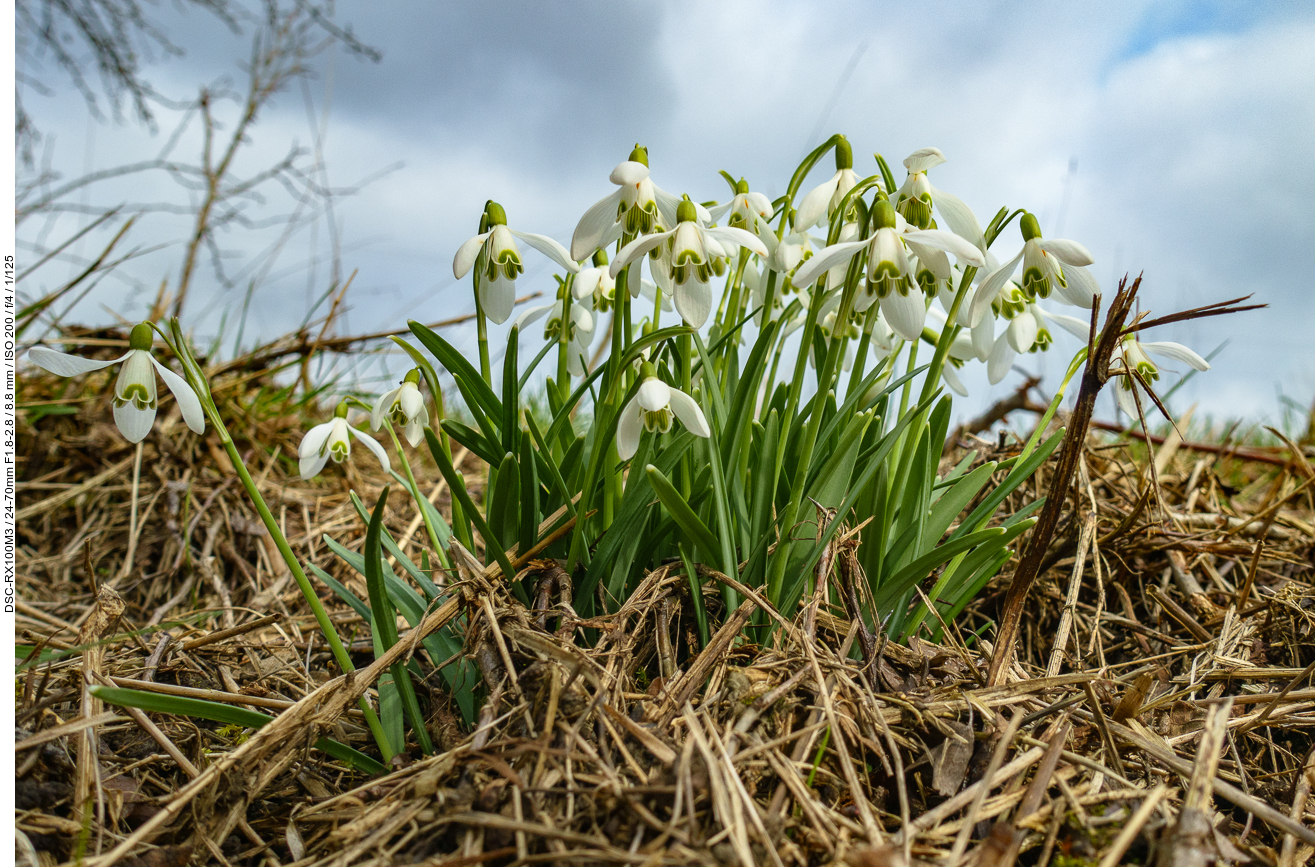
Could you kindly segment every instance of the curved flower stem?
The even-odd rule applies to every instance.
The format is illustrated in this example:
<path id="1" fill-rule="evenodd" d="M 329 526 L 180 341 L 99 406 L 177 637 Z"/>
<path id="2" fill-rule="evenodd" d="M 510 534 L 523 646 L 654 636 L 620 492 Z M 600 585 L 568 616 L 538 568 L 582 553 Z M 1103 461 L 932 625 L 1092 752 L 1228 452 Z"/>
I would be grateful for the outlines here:
<path id="1" fill-rule="evenodd" d="M 450 565 L 443 547 L 439 540 L 427 507 L 427 501 L 423 496 L 414 477 L 409 461 L 392 424 L 390 419 L 385 416 L 385 424 L 406 474 L 409 491 L 419 511 L 437 559 L 442 567 L 446 568 Z"/>
<path id="2" fill-rule="evenodd" d="M 211 413 L 223 445 L 231 460 L 248 495 L 279 550 L 312 611 L 318 624 L 328 643 L 336 661 L 345 674 L 356 670 L 315 591 L 253 480 L 227 430 L 218 421 L 218 410 Z M 376 713 L 362 696 L 358 702 L 368 725 L 383 755 L 386 764 L 394 755 Z"/>
<path id="3" fill-rule="evenodd" d="M 185 377 L 196 393 L 251 501 L 308 603 L 337 663 L 345 675 L 355 669 L 338 634 L 275 518 L 265 502 L 240 455 L 212 397 L 208 381 L 195 359 L 175 317 L 169 323 L 174 340 L 160 332 L 183 367 Z M 387 764 L 394 755 L 377 715 L 363 695 L 357 703 Z"/>

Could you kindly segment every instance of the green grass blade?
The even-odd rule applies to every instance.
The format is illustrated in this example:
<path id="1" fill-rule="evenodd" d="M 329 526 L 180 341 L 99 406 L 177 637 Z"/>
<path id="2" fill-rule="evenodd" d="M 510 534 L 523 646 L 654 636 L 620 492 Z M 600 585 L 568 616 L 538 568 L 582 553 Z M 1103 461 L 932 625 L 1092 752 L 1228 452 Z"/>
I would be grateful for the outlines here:
<path id="1" fill-rule="evenodd" d="M 109 704 L 140 709 L 145 711 L 205 719 L 226 724 L 260 729 L 275 718 L 255 711 L 210 701 L 122 688 L 94 685 L 88 688 L 92 695 Z M 315 743 L 316 748 L 366 773 L 380 775 L 387 773 L 387 768 L 376 760 L 346 745 L 328 738 L 320 738 Z"/>

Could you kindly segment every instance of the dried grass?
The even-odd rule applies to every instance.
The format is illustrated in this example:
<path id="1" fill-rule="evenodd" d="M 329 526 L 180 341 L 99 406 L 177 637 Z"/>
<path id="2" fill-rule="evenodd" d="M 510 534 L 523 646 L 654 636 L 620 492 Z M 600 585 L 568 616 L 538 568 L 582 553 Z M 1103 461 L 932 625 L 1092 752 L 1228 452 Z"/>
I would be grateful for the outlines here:
<path id="1" fill-rule="evenodd" d="M 740 610 L 723 611 L 719 593 L 705 594 L 715 635 L 700 652 L 686 577 L 678 563 L 659 567 L 617 613 L 583 622 L 570 609 L 570 579 L 554 561 L 529 560 L 526 576 L 543 591 L 529 610 L 508 593 L 493 570 L 456 549 L 458 595 L 402 638 L 393 655 L 408 653 L 426 632 L 460 617 L 489 693 L 474 731 L 463 731 L 436 676 L 419 686 L 439 754 L 403 763 L 382 779 L 356 776 L 309 747 L 322 733 L 371 751 L 354 699 L 392 659 L 376 661 L 358 616 L 324 594 L 361 671 L 339 678 L 296 587 L 242 495 L 212 437 L 191 437 L 170 411 L 144 446 L 137 544 L 128 563 L 132 450 L 113 429 L 96 374 L 77 385 L 29 371 L 22 384 L 18 639 L 46 650 L 86 648 L 19 671 L 17 822 L 40 865 L 73 859 L 82 835 L 93 863 L 322 865 L 572 863 L 678 864 L 1135 863 L 1208 864 L 1218 857 L 1300 865 L 1315 852 L 1309 792 L 1315 779 L 1315 503 L 1315 472 L 1300 451 L 1251 448 L 1243 458 L 1196 451 L 1173 436 L 1150 454 L 1143 443 L 1090 439 L 1003 686 L 985 688 L 989 643 L 1010 568 L 937 641 L 886 642 L 818 593 L 797 617 L 783 617 L 747 587 Z M 323 533 L 358 548 L 365 533 L 346 492 L 374 495 L 386 480 L 363 461 L 309 484 L 296 479 L 294 453 L 304 424 L 298 404 L 278 397 L 265 374 L 231 366 L 218 392 L 256 477 L 297 553 L 364 595 L 362 582 L 324 548 Z M 280 714 L 256 733 L 185 718 L 100 708 L 83 693 L 97 681 L 201 697 Z M 819 585 L 845 600 L 863 584 L 842 538 Z M 421 542 L 400 490 L 387 523 L 408 552 Z M 757 609 L 779 627 L 764 645 L 736 640 Z M 417 468 L 442 509 L 448 506 L 436 472 Z M 77 407 L 77 415 L 37 417 L 36 404 Z M 1048 489 L 1045 467 L 1015 504 Z M 978 459 L 1007 457 L 1012 448 L 987 446 Z M 477 493 L 475 461 L 464 466 Z"/>

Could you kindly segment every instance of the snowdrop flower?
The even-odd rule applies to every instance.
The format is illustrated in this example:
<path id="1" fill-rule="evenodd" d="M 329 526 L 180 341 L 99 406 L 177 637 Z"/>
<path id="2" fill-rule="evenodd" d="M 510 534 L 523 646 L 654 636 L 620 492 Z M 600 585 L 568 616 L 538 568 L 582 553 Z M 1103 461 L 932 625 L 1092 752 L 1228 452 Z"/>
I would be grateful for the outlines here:
<path id="1" fill-rule="evenodd" d="M 913 271 L 908 255 L 911 247 L 917 253 L 933 250 L 951 252 L 963 265 L 980 266 L 986 261 L 980 250 L 954 233 L 938 230 L 917 230 L 907 223 L 886 199 L 880 198 L 873 204 L 870 216 L 874 232 L 871 238 L 833 244 L 815 255 L 796 272 L 795 281 L 802 284 L 812 282 L 822 273 L 847 261 L 866 246 L 868 250 L 867 284 L 855 299 L 854 310 L 862 312 L 879 300 L 886 320 L 897 334 L 905 340 L 917 340 L 921 335 L 926 313 L 926 303 L 922 292 L 913 290 Z"/>
<path id="2" fill-rule="evenodd" d="M 799 265 L 813 254 L 812 240 L 805 230 L 797 229 L 778 240 L 774 232 L 768 229 L 759 232 L 759 237 L 768 251 L 765 261 L 768 268 L 779 273 L 788 274 L 796 269 Z"/>
<path id="3" fill-rule="evenodd" d="M 804 231 L 827 219 L 840 204 L 845 195 L 856 185 L 858 179 L 852 168 L 853 164 L 852 149 L 847 140 L 841 137 L 835 148 L 836 173 L 829 179 L 807 193 L 797 209 L 794 225 L 796 231 Z"/>
<path id="4" fill-rule="evenodd" d="M 1033 214 L 1025 213 L 1020 220 L 1020 228 L 1024 241 L 1023 250 L 984 279 L 974 297 L 970 318 L 975 325 L 987 311 L 998 291 L 1012 276 L 1021 260 L 1024 266 L 1022 288 L 1029 301 L 1048 297 L 1056 291 L 1065 302 L 1089 310 L 1098 291 L 1098 284 L 1085 267 L 1094 261 L 1084 246 L 1074 241 L 1063 239 L 1042 240 L 1038 222 Z"/>
<path id="5" fill-rule="evenodd" d="M 629 460 L 637 451 L 642 430 L 664 434 L 671 429 L 674 415 L 689 430 L 697 436 L 706 438 L 710 436 L 710 429 L 702 411 L 694 399 L 680 390 L 670 387 L 656 376 L 656 371 L 650 363 L 645 362 L 642 369 L 643 380 L 636 395 L 622 410 L 618 421 L 617 438 L 618 454 L 622 460 Z"/>
<path id="6" fill-rule="evenodd" d="M 1210 370 L 1210 365 L 1204 358 L 1186 346 L 1173 342 L 1140 342 L 1135 334 L 1125 336 L 1116 350 L 1111 365 L 1111 372 L 1120 369 L 1136 372 L 1140 377 L 1139 381 L 1133 375 L 1120 376 L 1116 391 L 1119 406 L 1126 414 L 1135 419 L 1139 417 L 1136 399 L 1133 394 L 1133 388 L 1139 389 L 1144 398 L 1147 394 L 1147 387 L 1159 379 L 1159 367 L 1148 357 L 1147 352 L 1166 358 L 1185 363 L 1199 371 Z"/>
<path id="7" fill-rule="evenodd" d="M 629 158 L 614 169 L 609 178 L 619 189 L 589 208 L 582 217 L 574 232 L 571 245 L 571 254 L 577 261 L 584 260 L 596 250 L 622 237 L 632 238 L 640 235 L 662 232 L 676 224 L 680 198 L 661 189 L 651 181 L 646 148 L 636 145 Z M 697 205 L 696 212 L 698 220 L 705 225 L 713 221 L 707 208 Z"/>
<path id="8" fill-rule="evenodd" d="M 927 177 L 928 170 L 947 161 L 941 151 L 933 146 L 917 150 L 902 162 L 909 174 L 897 194 L 896 208 L 910 224 L 920 229 L 931 228 L 933 204 L 941 215 L 949 229 L 985 252 L 986 248 L 983 232 L 974 214 L 962 200 L 931 185 Z"/>
<path id="9" fill-rule="evenodd" d="M 758 237 L 747 231 L 731 227 L 709 228 L 700 224 L 694 203 L 686 196 L 677 209 L 676 227 L 672 230 L 643 236 L 627 244 L 609 267 L 613 278 L 633 261 L 663 244 L 661 255 L 672 285 L 676 309 L 689 326 L 699 328 L 706 322 L 711 311 L 713 294 L 709 283 L 716 260 L 732 255 L 742 246 L 765 257 L 769 252 Z"/>
<path id="10" fill-rule="evenodd" d="M 153 328 L 145 321 L 134 327 L 130 334 L 128 352 L 118 358 L 105 361 L 96 361 L 42 347 L 33 347 L 27 357 L 40 367 L 59 376 L 73 376 L 105 368 L 119 362 L 123 363 L 116 381 L 113 401 L 115 425 L 130 443 L 139 443 L 150 432 L 157 413 L 157 388 L 155 377 L 157 372 L 176 399 L 183 419 L 192 431 L 199 434 L 204 432 L 205 418 L 201 403 L 191 386 L 182 378 L 157 361 L 151 354 Z"/>
<path id="11" fill-rule="evenodd" d="M 466 241 L 458 250 L 453 262 L 453 274 L 461 280 L 482 257 L 478 290 L 480 304 L 486 316 L 494 323 L 501 324 L 509 317 L 515 302 L 515 280 L 523 270 L 520 253 L 514 240 L 518 237 L 553 260 L 571 273 L 576 273 L 579 269 L 564 247 L 554 240 L 542 235 L 521 232 L 507 228 L 504 208 L 491 200 L 486 206 L 487 230 Z"/>
<path id="12" fill-rule="evenodd" d="M 824 312 L 817 324 L 823 335 L 827 345 L 836 331 L 837 309 L 839 302 L 838 294 L 834 299 L 828 299 L 824 304 L 823 308 Z M 854 359 L 854 347 L 851 339 L 860 337 L 860 328 L 851 321 L 847 327 L 840 328 L 841 334 L 850 340 L 846 340 L 844 357 L 842 361 L 843 370 L 852 370 Z M 816 343 L 809 345 L 809 358 L 810 364 L 815 370 L 818 366 L 818 360 L 815 353 Z"/>
<path id="13" fill-rule="evenodd" d="M 354 436 L 376 456 L 386 473 L 391 469 L 387 453 L 376 440 L 347 423 L 348 407 L 346 401 L 340 401 L 331 420 L 310 429 L 303 438 L 298 450 L 300 475 L 303 480 L 309 480 L 319 473 L 331 458 L 336 463 L 340 463 L 350 457 L 351 447 L 350 437 Z"/>
<path id="14" fill-rule="evenodd" d="M 735 192 L 730 202 L 708 209 L 713 221 L 720 221 L 729 213 L 728 226 L 744 229 L 759 235 L 761 227 L 767 227 L 767 220 L 771 217 L 773 210 L 770 200 L 761 192 L 751 192 L 746 181 L 742 178 L 735 184 Z"/>
<path id="15" fill-rule="evenodd" d="M 988 360 L 988 379 L 992 385 L 1002 380 L 1010 369 L 1017 354 L 1047 350 L 1053 341 L 1040 308 L 1025 299 L 1019 291 L 1016 298 L 1001 303 L 1001 314 L 1008 322 L 1006 329 L 995 339 Z"/>
<path id="16" fill-rule="evenodd" d="M 424 440 L 423 429 L 428 423 L 428 415 L 424 400 L 418 388 L 420 372 L 417 368 L 407 373 L 398 387 L 380 396 L 373 408 L 371 416 L 371 428 L 376 431 L 380 429 L 386 416 L 398 427 L 402 429 L 405 438 L 414 449 Z"/>
<path id="17" fill-rule="evenodd" d="M 568 359 L 569 372 L 574 376 L 582 376 L 586 370 L 584 358 L 593 339 L 594 321 L 593 317 L 583 304 L 572 304 L 570 308 L 571 323 L 567 325 Z M 563 301 L 559 300 L 552 304 L 529 308 L 516 321 L 515 326 L 519 329 L 544 317 L 548 317 L 544 330 L 545 340 L 556 342 L 561 337 L 563 325 Z"/>
<path id="18" fill-rule="evenodd" d="M 615 280 L 611 275 L 607 267 L 608 262 L 606 254 L 600 249 L 594 252 L 590 266 L 581 269 L 575 276 L 572 286 L 573 296 L 578 302 L 590 297 L 593 310 L 602 312 L 610 310 L 615 300 Z"/>

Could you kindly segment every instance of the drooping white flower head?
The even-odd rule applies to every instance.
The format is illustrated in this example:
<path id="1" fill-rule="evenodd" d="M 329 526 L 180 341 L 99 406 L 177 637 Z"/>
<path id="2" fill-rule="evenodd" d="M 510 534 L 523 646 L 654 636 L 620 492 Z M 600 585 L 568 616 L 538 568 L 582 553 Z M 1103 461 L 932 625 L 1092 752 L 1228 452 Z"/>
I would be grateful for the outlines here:
<path id="1" fill-rule="evenodd" d="M 760 234 L 765 227 L 770 232 L 768 223 L 773 211 L 771 201 L 763 193 L 750 191 L 748 184 L 742 177 L 735 185 L 735 191 L 730 201 L 710 208 L 709 212 L 713 220 L 719 222 L 729 214 L 727 224 L 732 227 L 744 229 L 755 234 Z"/>
<path id="2" fill-rule="evenodd" d="M 827 342 L 837 333 L 837 320 L 840 297 L 838 292 L 832 297 L 823 302 L 820 318 L 817 325 Z M 852 369 L 854 358 L 854 349 L 852 338 L 858 338 L 861 332 L 858 325 L 851 321 L 839 327 L 840 333 L 847 338 L 844 348 L 845 354 L 842 360 L 842 369 L 847 370 Z M 809 346 L 809 364 L 816 369 L 821 361 L 816 356 L 816 342 Z"/>
<path id="3" fill-rule="evenodd" d="M 599 249 L 623 237 L 633 238 L 642 235 L 665 231 L 676 224 L 676 212 L 682 199 L 655 185 L 650 177 L 647 149 L 637 144 L 628 158 L 614 169 L 609 178 L 619 189 L 592 205 L 582 217 L 572 235 L 571 256 L 578 261 L 583 261 Z M 699 222 L 705 225 L 714 222 L 708 210 L 698 204 L 696 211 Z"/>
<path id="4" fill-rule="evenodd" d="M 804 231 L 826 220 L 837 208 L 844 197 L 856 184 L 858 179 L 853 169 L 852 149 L 847 140 L 842 137 L 835 147 L 836 172 L 831 178 L 809 191 L 797 207 L 794 222 L 795 231 Z"/>
<path id="5" fill-rule="evenodd" d="M 552 304 L 536 306 L 528 309 L 518 317 L 515 326 L 523 331 L 525 326 L 547 317 L 544 330 L 544 339 L 555 342 L 561 338 L 563 326 L 566 332 L 569 372 L 574 376 L 584 375 L 587 352 L 593 340 L 595 321 L 589 310 L 581 302 L 570 305 L 570 324 L 563 325 L 564 302 L 560 299 Z"/>
<path id="6" fill-rule="evenodd" d="M 971 322 L 975 325 L 990 307 L 998 292 L 1013 275 L 1020 261 L 1024 264 L 1022 290 L 1029 301 L 1048 297 L 1055 291 L 1066 303 L 1089 310 L 1098 291 L 1098 283 L 1085 267 L 1094 261 L 1085 247 L 1074 241 L 1063 239 L 1042 240 L 1038 222 L 1033 214 L 1025 213 L 1020 220 L 1020 227 L 1024 240 L 1023 248 L 1016 256 L 995 270 L 982 281 L 975 295 L 970 313 Z"/>
<path id="7" fill-rule="evenodd" d="M 1147 353 L 1187 364 L 1199 371 L 1210 370 L 1210 365 L 1202 356 L 1184 345 L 1173 342 L 1141 342 L 1133 333 L 1122 338 L 1111 361 L 1111 371 L 1124 370 L 1138 374 L 1140 380 L 1130 374 L 1117 377 L 1116 396 L 1121 410 L 1134 419 L 1138 418 L 1137 401 L 1133 393 L 1134 388 L 1140 390 L 1144 413 L 1149 402 L 1147 388 L 1159 379 L 1159 368 Z"/>
<path id="8" fill-rule="evenodd" d="M 638 237 L 624 247 L 610 266 L 610 273 L 615 278 L 623 269 L 646 253 L 658 250 L 672 287 L 676 309 L 687 324 L 698 329 L 707 321 L 712 307 L 712 290 L 709 283 L 718 261 L 735 254 L 742 245 L 763 257 L 769 253 L 759 237 L 745 230 L 729 227 L 705 227 L 699 220 L 695 204 L 686 196 L 678 206 L 674 230 Z"/>
<path id="9" fill-rule="evenodd" d="M 374 454 L 387 473 L 391 468 L 387 453 L 376 440 L 347 423 L 348 407 L 346 401 L 340 401 L 331 420 L 311 428 L 302 439 L 298 450 L 300 475 L 303 480 L 309 480 L 319 473 L 331 458 L 337 464 L 349 458 L 351 451 L 351 437 L 355 437 Z"/>
<path id="10" fill-rule="evenodd" d="M 580 270 L 562 245 L 547 236 L 510 230 L 506 223 L 505 211 L 498 203 L 490 201 L 486 204 L 485 217 L 488 229 L 464 242 L 458 250 L 453 260 L 453 274 L 458 279 L 462 279 L 478 261 L 481 266 L 478 277 L 478 295 L 481 307 L 490 321 L 500 325 L 508 319 L 515 302 L 515 280 L 524 269 L 515 239 L 519 238 L 560 265 L 572 274 Z"/>
<path id="11" fill-rule="evenodd" d="M 947 161 L 941 151 L 933 146 L 917 150 L 902 162 L 909 174 L 896 196 L 896 208 L 910 224 L 920 229 L 927 229 L 931 226 L 933 205 L 949 229 L 985 252 L 986 246 L 983 232 L 975 215 L 964 202 L 951 194 L 934 187 L 927 178 L 928 170 Z"/>
<path id="12" fill-rule="evenodd" d="M 886 320 L 897 334 L 905 340 L 915 340 L 920 337 L 926 314 L 926 300 L 923 292 L 915 291 L 909 253 L 911 248 L 929 256 L 932 249 L 953 253 L 961 264 L 979 267 L 986 260 L 979 249 L 954 233 L 938 230 L 917 230 L 898 214 L 887 199 L 879 197 L 872 207 L 869 216 L 873 230 L 870 238 L 837 243 L 825 248 L 803 264 L 795 274 L 795 282 L 801 285 L 816 280 L 822 273 L 847 261 L 866 247 L 868 254 L 866 286 L 856 295 L 854 309 L 860 313 L 879 300 Z"/>
<path id="13" fill-rule="evenodd" d="M 176 400 L 185 423 L 195 433 L 204 433 L 205 417 L 200 401 L 191 386 L 182 378 L 157 361 L 151 354 L 152 330 L 150 323 L 140 323 L 131 330 L 129 341 L 129 351 L 118 358 L 105 361 L 96 361 L 42 347 L 33 347 L 28 354 L 28 359 L 43 369 L 60 376 L 73 376 L 105 368 L 117 363 L 123 363 L 116 381 L 113 413 L 116 426 L 130 443 L 139 443 L 150 432 L 157 413 L 157 389 L 155 374 L 159 374 Z"/>
<path id="14" fill-rule="evenodd" d="M 671 429 L 674 416 L 692 433 L 703 438 L 709 437 L 711 432 L 701 408 L 692 397 L 660 380 L 651 364 L 645 361 L 642 368 L 642 381 L 636 394 L 621 411 L 618 421 L 617 436 L 618 454 L 622 460 L 628 460 L 636 453 L 643 430 L 665 434 Z"/>
<path id="15" fill-rule="evenodd" d="M 1020 290 L 1014 289 L 1011 298 L 1000 302 L 999 308 L 1001 317 L 1007 320 L 1007 327 L 994 341 L 988 360 L 988 378 L 992 385 L 1002 380 L 1011 367 L 1016 355 L 1047 350 L 1053 341 L 1040 307 L 1025 299 Z"/>
<path id="16" fill-rule="evenodd" d="M 408 372 L 398 387 L 380 396 L 374 405 L 371 416 L 371 428 L 376 431 L 380 429 L 386 416 L 390 418 L 394 425 L 402 429 L 405 438 L 412 447 L 417 447 L 424 438 L 423 430 L 428 423 L 428 415 L 424 400 L 418 388 L 420 372 L 417 368 Z"/>

